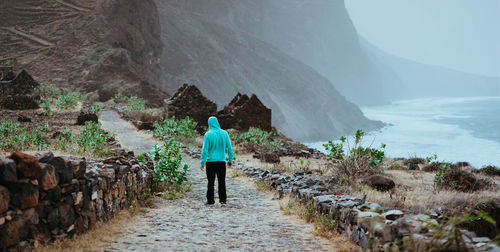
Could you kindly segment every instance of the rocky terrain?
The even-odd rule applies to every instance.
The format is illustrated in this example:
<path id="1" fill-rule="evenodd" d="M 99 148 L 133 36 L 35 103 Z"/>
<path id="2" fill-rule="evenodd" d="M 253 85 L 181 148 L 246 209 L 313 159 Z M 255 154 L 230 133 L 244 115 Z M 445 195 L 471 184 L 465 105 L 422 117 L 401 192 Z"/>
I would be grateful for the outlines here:
<path id="1" fill-rule="evenodd" d="M 158 80 L 160 68 L 157 61 L 162 50 L 162 44 L 157 35 L 160 28 L 155 5 L 150 1 L 137 1 L 55 0 L 47 1 L 25 0 L 8 0 L 0 2 L 0 45 L 0 66 L 10 66 L 16 69 L 25 69 L 36 77 L 39 82 L 53 83 L 58 86 L 86 92 L 99 92 L 103 99 L 109 99 L 118 91 L 125 93 L 148 97 L 151 103 L 160 105 L 166 94 L 149 84 Z M 107 95 L 111 89 L 113 94 Z"/>

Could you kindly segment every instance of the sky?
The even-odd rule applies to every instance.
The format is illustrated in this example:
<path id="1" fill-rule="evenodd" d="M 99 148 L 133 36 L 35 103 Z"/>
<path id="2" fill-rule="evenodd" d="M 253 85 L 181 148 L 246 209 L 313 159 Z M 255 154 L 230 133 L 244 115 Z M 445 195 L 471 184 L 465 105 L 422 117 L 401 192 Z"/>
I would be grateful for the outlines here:
<path id="1" fill-rule="evenodd" d="M 441 66 L 465 72 L 491 76 L 500 76 L 500 0 L 345 0 L 347 9 L 358 33 L 379 48 L 391 54 L 427 64 Z"/>

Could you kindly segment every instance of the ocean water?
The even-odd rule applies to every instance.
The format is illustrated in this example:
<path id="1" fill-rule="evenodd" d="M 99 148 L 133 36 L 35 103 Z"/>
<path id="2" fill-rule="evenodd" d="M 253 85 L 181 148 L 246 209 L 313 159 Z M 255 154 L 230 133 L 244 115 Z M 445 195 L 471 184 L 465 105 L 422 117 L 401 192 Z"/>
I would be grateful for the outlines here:
<path id="1" fill-rule="evenodd" d="M 368 133 L 364 139 L 363 146 L 379 147 L 382 142 L 386 144 L 386 156 L 393 157 L 425 157 L 437 154 L 438 160 L 450 162 L 466 161 L 478 168 L 487 165 L 493 165 L 500 166 L 500 97 L 467 97 L 463 98 L 434 98 L 396 101 L 388 105 L 360 108 L 368 118 L 385 122 L 389 125 L 378 131 Z M 324 151 L 323 142 L 308 143 L 308 146 Z"/>

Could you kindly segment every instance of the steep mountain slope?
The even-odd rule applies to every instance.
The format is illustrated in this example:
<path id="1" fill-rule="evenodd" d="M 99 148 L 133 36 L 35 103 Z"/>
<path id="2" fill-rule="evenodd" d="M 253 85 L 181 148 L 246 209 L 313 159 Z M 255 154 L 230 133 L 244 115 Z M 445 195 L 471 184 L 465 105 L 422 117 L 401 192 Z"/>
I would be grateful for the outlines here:
<path id="1" fill-rule="evenodd" d="M 378 48 L 368 46 L 358 35 L 350 19 L 343 0 L 334 1 L 328 0 L 287 0 L 285 5 L 282 0 L 247 0 L 231 1 L 209 0 L 165 0 L 175 7 L 190 11 L 200 18 L 222 25 L 231 29 L 245 32 L 276 47 L 294 58 L 307 64 L 324 76 L 349 100 L 359 105 L 366 105 L 411 97 L 421 97 L 430 94 L 437 96 L 491 95 L 500 84 L 499 78 L 491 78 L 479 76 L 413 62 L 379 52 Z"/>
<path id="2" fill-rule="evenodd" d="M 209 0 L 167 0 L 171 5 L 183 10 L 192 12 L 197 16 L 209 22 L 216 23 L 233 30 L 245 32 L 272 45 L 296 59 L 310 66 L 331 81 L 335 88 L 349 100 L 357 104 L 372 104 L 384 100 L 384 93 L 382 89 L 382 80 L 376 67 L 363 52 L 358 42 L 358 36 L 342 1 L 320 0 L 311 1 L 307 0 L 287 0 L 285 4 L 282 0 L 245 0 L 231 1 Z"/>
<path id="3" fill-rule="evenodd" d="M 467 96 L 482 96 L 487 95 L 491 96 L 500 95 L 500 78 L 475 75 L 449 69 L 442 67 L 426 65 L 389 54 L 379 49 L 364 39 L 360 39 L 363 50 L 378 67 L 385 84 L 385 90 L 398 99 L 409 99 L 422 97 Z"/>
<path id="4" fill-rule="evenodd" d="M 210 98 L 217 102 L 220 106 L 226 103 L 238 92 L 257 94 L 265 104 L 273 109 L 273 123 L 288 136 L 300 140 L 324 140 L 340 134 L 351 133 L 353 129 L 362 128 L 368 130 L 381 125 L 365 118 L 359 108 L 345 99 L 333 86 L 329 81 L 311 68 L 279 50 L 279 49 L 244 32 L 211 21 L 194 10 L 159 0 L 155 2 L 159 9 L 164 51 L 161 63 L 163 70 L 163 82 L 160 86 L 171 93 L 183 82 L 189 82 L 195 84 Z"/>
<path id="5" fill-rule="evenodd" d="M 61 0 L 57 1 L 25 0 L 1 0 L 0 5 L 0 65 L 12 65 L 16 69 L 26 69 L 41 82 L 49 82 L 60 86 L 78 90 L 89 91 L 99 90 L 111 83 L 121 83 L 122 87 L 126 83 L 130 93 L 138 94 L 144 96 L 143 91 L 151 91 L 149 96 L 154 96 L 154 103 L 158 103 L 167 95 L 149 84 L 156 81 L 160 74 L 158 60 L 162 50 L 162 44 L 159 38 L 160 29 L 156 7 L 152 0 Z"/>

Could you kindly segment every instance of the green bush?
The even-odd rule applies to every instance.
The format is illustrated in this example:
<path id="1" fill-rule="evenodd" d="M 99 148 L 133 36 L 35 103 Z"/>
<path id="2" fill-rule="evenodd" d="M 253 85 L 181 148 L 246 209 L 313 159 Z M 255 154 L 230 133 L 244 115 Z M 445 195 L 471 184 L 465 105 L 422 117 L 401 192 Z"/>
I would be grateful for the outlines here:
<path id="1" fill-rule="evenodd" d="M 162 118 L 158 121 L 154 123 L 154 128 L 155 128 L 153 132 L 155 136 L 160 139 L 163 139 L 164 136 L 170 136 L 176 138 L 176 139 L 181 138 L 187 139 L 200 136 L 196 129 L 197 124 L 194 120 L 189 117 L 183 118 L 185 119 L 178 120 L 174 117 L 170 118 Z"/>
<path id="2" fill-rule="evenodd" d="M 86 121 L 84 129 L 77 140 L 77 144 L 79 145 L 81 152 L 91 151 L 95 154 L 99 154 L 102 150 L 107 138 L 104 131 L 100 128 L 101 124 L 90 121 Z"/>
<path id="3" fill-rule="evenodd" d="M 51 105 L 53 101 L 53 99 L 51 98 L 47 98 L 45 99 L 44 99 L 41 105 L 45 115 L 48 116 L 52 116 L 54 113 L 52 109 L 51 110 Z"/>
<path id="4" fill-rule="evenodd" d="M 361 142 L 365 133 L 361 130 L 357 130 L 355 133 L 353 147 L 349 142 L 345 136 L 340 137 L 340 143 L 334 143 L 333 141 L 329 141 L 329 143 L 324 145 L 328 152 L 326 157 L 336 161 L 339 175 L 349 181 L 353 181 L 360 176 L 370 175 L 381 172 L 381 166 L 384 160 L 385 152 L 382 150 L 385 149 L 385 144 L 382 144 L 380 148 L 362 147 Z M 347 145 L 348 149 L 347 153 L 344 153 L 344 146 Z"/>
<path id="5" fill-rule="evenodd" d="M 7 151 L 21 151 L 31 149 L 38 150 L 36 151 L 47 150 L 50 146 L 50 142 L 46 141 L 46 135 L 50 129 L 47 123 L 44 127 L 38 127 L 29 132 L 26 129 L 26 125 L 22 128 L 19 122 L 13 122 L 3 119 L 0 123 L 0 150 Z"/>
<path id="6" fill-rule="evenodd" d="M 47 150 L 50 146 L 50 142 L 46 141 L 44 137 L 43 132 L 47 133 L 47 130 L 40 128 L 42 127 L 38 127 L 34 129 L 33 129 L 30 134 L 30 144 L 35 150 L 40 151 Z"/>
<path id="7" fill-rule="evenodd" d="M 78 103 L 78 102 L 81 98 L 81 94 L 77 92 L 68 92 L 70 93 L 60 95 L 57 99 L 56 103 L 56 107 L 59 109 L 71 109 L 76 107 Z"/>
<path id="8" fill-rule="evenodd" d="M 102 106 L 98 103 L 93 103 L 91 107 L 91 113 L 98 115 L 101 111 L 102 110 Z"/>
<path id="9" fill-rule="evenodd" d="M 36 96 L 40 96 L 41 99 L 55 98 L 59 96 L 61 94 L 61 90 L 54 85 L 49 83 L 41 83 L 40 85 L 33 90 L 33 95 Z"/>
<path id="10" fill-rule="evenodd" d="M 71 150 L 73 145 L 77 138 L 72 131 L 64 127 L 62 132 L 58 135 L 56 145 L 56 149 L 63 150 Z"/>
<path id="11" fill-rule="evenodd" d="M 239 135 L 238 140 L 241 143 L 249 145 L 250 148 L 260 151 L 272 152 L 277 150 L 281 147 L 283 143 L 279 140 L 273 139 L 273 137 L 280 135 L 275 132 L 268 132 L 259 128 L 251 127 L 248 131 L 243 133 Z"/>
<path id="12" fill-rule="evenodd" d="M 152 151 L 148 153 L 152 160 L 154 164 L 154 174 L 153 176 L 154 182 L 158 184 L 157 186 L 176 186 L 180 187 L 183 183 L 187 181 L 187 175 L 189 168 L 187 164 L 181 167 L 182 159 L 182 155 L 180 150 L 181 144 L 171 139 L 162 146 L 155 145 Z"/>
<path id="13" fill-rule="evenodd" d="M 25 128 L 21 127 L 19 122 L 13 122 L 8 120 L 2 119 L 0 123 L 0 149 L 4 151 L 19 151 L 24 150 L 29 147 L 30 141 L 30 135 L 26 132 Z"/>

